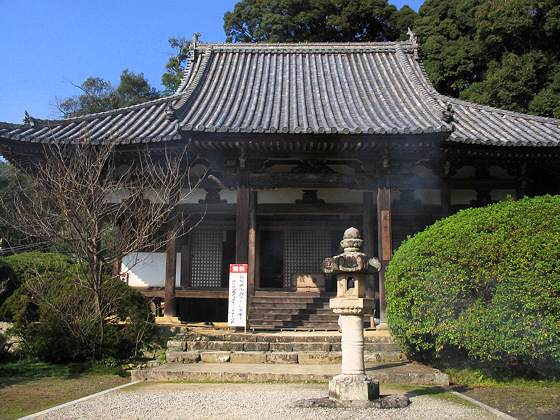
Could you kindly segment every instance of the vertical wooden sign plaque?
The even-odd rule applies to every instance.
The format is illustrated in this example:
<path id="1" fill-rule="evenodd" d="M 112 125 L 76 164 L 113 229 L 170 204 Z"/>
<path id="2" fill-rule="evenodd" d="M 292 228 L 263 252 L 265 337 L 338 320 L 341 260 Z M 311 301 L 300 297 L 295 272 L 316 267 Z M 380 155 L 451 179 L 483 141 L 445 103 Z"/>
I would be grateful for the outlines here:
<path id="1" fill-rule="evenodd" d="M 382 210 L 381 214 L 382 236 L 382 260 L 391 260 L 391 233 L 390 214 L 390 210 Z"/>

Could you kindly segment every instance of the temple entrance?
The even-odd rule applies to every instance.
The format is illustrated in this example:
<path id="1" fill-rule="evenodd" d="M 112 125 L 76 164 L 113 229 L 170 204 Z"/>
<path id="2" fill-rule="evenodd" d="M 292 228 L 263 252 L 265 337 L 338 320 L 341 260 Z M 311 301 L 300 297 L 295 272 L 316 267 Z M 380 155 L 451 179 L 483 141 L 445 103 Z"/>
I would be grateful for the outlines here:
<path id="1" fill-rule="evenodd" d="M 285 244 L 283 231 L 271 230 L 264 230 L 260 232 L 260 259 L 259 270 L 260 288 L 284 288 L 284 283 L 283 275 L 284 269 L 284 248 Z"/>

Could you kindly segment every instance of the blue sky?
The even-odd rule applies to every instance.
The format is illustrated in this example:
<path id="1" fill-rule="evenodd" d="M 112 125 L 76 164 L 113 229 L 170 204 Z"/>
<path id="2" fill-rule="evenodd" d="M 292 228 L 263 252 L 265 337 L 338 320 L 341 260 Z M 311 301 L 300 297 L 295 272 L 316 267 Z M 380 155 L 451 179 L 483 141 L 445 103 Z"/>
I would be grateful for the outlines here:
<path id="1" fill-rule="evenodd" d="M 2 21 L 0 28 L 0 52 L 2 59 L 0 66 L 0 121 L 16 123 L 21 123 L 26 109 L 31 116 L 38 118 L 58 118 L 54 105 L 56 97 L 65 98 L 80 92 L 68 82 L 79 84 L 91 76 L 100 77 L 117 85 L 122 71 L 126 68 L 136 73 L 143 73 L 152 86 L 161 89 L 160 79 L 165 70 L 165 65 L 172 52 L 167 41 L 169 37 L 184 37 L 191 39 L 193 32 L 201 32 L 200 40 L 204 42 L 224 42 L 223 16 L 226 11 L 232 11 L 238 0 L 0 0 L 0 14 Z M 423 0 L 401 1 L 389 1 L 400 9 L 406 3 L 417 12 Z"/>

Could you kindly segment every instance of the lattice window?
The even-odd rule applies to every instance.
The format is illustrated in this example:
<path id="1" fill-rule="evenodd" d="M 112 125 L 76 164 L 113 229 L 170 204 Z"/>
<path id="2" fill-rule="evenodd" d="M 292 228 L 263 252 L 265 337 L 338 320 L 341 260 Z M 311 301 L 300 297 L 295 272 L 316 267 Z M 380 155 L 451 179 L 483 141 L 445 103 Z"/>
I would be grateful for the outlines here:
<path id="1" fill-rule="evenodd" d="M 284 245 L 284 287 L 291 287 L 291 279 L 293 274 L 322 274 L 322 261 L 326 258 L 332 256 L 330 231 L 286 231 Z"/>
<path id="2" fill-rule="evenodd" d="M 192 233 L 191 283 L 192 287 L 221 287 L 222 255 L 222 248 L 224 232 L 220 231 L 204 230 L 197 230 Z"/>

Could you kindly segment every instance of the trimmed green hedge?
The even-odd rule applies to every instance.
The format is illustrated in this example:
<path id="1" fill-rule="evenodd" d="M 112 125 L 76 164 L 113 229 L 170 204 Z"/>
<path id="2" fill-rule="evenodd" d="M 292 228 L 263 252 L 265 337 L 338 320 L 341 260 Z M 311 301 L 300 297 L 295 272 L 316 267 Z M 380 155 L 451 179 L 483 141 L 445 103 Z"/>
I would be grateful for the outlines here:
<path id="1" fill-rule="evenodd" d="M 438 222 L 404 242 L 396 252 L 386 272 L 387 316 L 390 329 L 397 341 L 406 348 L 412 357 L 425 361 L 433 360 L 443 353 L 512 365 L 558 364 L 560 358 L 560 196 L 545 196 L 536 198 L 502 202 L 482 208 L 467 209 Z"/>

